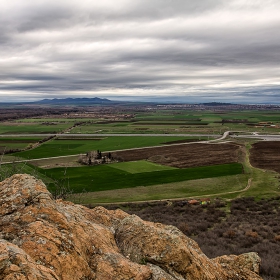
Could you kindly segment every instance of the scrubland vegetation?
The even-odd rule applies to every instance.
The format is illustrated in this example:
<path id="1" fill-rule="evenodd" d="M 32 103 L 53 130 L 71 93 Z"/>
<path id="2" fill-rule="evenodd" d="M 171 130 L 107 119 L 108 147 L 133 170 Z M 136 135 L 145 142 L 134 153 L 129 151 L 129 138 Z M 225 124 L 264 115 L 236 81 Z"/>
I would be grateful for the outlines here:
<path id="1" fill-rule="evenodd" d="M 175 201 L 157 202 L 129 203 L 114 205 L 108 205 L 107 209 L 115 209 L 120 208 L 131 214 L 135 214 L 141 217 L 142 219 L 176 226 L 188 236 L 197 241 L 201 249 L 208 257 L 213 258 L 222 255 L 239 254 L 253 251 L 258 252 L 262 260 L 261 265 L 261 276 L 265 279 L 275 280 L 280 278 L 280 197 L 276 197 L 269 199 L 262 199 L 257 201 L 252 197 L 244 197 L 235 199 L 230 202 L 226 202 L 220 199 L 215 199 L 208 205 L 194 205 L 188 204 L 186 200 Z"/>

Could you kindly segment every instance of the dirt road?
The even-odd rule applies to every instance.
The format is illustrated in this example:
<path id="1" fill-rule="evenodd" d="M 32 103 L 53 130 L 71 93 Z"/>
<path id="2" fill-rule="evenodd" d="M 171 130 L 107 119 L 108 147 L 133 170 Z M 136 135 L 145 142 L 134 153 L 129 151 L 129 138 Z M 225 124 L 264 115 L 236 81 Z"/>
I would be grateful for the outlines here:
<path id="1" fill-rule="evenodd" d="M 252 179 L 253 178 L 249 178 L 246 187 L 243 189 L 238 191 L 234 191 L 218 193 L 206 195 L 198 196 L 184 197 L 180 198 L 168 199 L 152 200 L 148 200 L 149 203 L 150 202 L 158 202 L 171 201 L 169 202 L 176 201 L 187 200 L 196 199 L 200 199 L 214 196 L 217 197 L 224 195 L 230 194 L 239 193 L 247 191 L 251 187 Z M 128 204 L 132 204 L 143 203 L 148 202 L 146 201 L 135 201 L 129 202 L 125 201 L 127 202 L 123 202 L 105 203 L 98 203 L 98 205 L 111 205 Z"/>

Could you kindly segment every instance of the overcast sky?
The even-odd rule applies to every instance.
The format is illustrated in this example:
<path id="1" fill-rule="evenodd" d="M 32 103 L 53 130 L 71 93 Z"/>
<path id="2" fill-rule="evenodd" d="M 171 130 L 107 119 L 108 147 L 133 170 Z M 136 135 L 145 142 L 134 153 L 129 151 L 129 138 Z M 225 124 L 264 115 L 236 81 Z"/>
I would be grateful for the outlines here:
<path id="1" fill-rule="evenodd" d="M 0 102 L 7 101 L 24 100 L 28 101 L 47 98 L 82 97 L 95 97 L 131 100 L 152 100 L 161 97 L 169 100 L 189 102 L 215 101 L 219 102 L 280 103 L 280 0 L 198 0 L 54 0 L 0 0 Z"/>

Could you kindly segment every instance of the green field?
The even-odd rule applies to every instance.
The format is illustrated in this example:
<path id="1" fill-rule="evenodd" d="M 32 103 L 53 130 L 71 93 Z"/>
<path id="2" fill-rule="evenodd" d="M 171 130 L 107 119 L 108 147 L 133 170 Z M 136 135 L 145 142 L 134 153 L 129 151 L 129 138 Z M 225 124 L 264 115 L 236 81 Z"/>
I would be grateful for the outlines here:
<path id="1" fill-rule="evenodd" d="M 260 122 L 270 122 L 276 125 L 280 125 L 280 111 L 231 111 L 225 112 L 199 111 L 173 110 L 159 110 L 155 112 L 143 112 L 136 114 L 134 119 L 121 122 L 108 121 L 97 123 L 88 123 L 76 127 L 71 131 L 74 133 L 98 133 L 102 134 L 107 133 L 187 133 L 211 133 L 220 134 L 227 130 L 243 130 L 248 132 L 257 131 L 262 132 L 262 131 L 274 133 L 280 130 L 273 127 L 258 128 L 254 127 Z"/>
<path id="2" fill-rule="evenodd" d="M 138 187 L 92 192 L 86 192 L 70 195 L 68 199 L 76 203 L 89 204 L 111 203 L 122 202 L 133 202 L 142 201 L 175 199 L 190 198 L 201 198 L 205 196 L 209 196 L 214 198 L 221 197 L 223 193 L 231 192 L 235 192 L 235 197 L 241 194 L 243 189 L 247 186 L 249 175 L 247 174 L 239 174 L 237 175 L 225 176 L 210 178 L 191 180 L 169 183 L 155 185 L 147 187 L 140 186 Z"/>
<path id="3" fill-rule="evenodd" d="M 150 172 L 166 170 L 173 170 L 178 168 L 176 168 L 162 165 L 151 162 L 145 161 L 146 160 L 142 160 L 138 161 L 128 162 L 123 162 L 112 164 L 109 166 L 120 170 L 122 170 L 132 174 L 139 173 Z"/>
<path id="4" fill-rule="evenodd" d="M 51 133 L 55 133 L 60 132 L 70 127 L 72 125 L 65 123 L 59 123 L 55 125 L 47 125 L 36 123 L 27 123 L 29 124 L 23 123 L 18 123 L 12 122 L 9 124 L 1 123 L 0 126 L 0 134 L 36 134 Z"/>
<path id="5" fill-rule="evenodd" d="M 14 155 L 24 158 L 29 159 L 43 158 L 50 157 L 70 155 L 85 153 L 92 150 L 110 151 L 144 147 L 160 145 L 167 142 L 187 139 L 189 138 L 183 137 L 159 136 L 155 137 L 133 136 L 123 137 L 125 136 L 116 136 L 112 137 L 101 138 L 100 140 L 52 140 L 42 144 L 41 146 L 35 149 L 27 151 L 16 153 Z"/>
<path id="6" fill-rule="evenodd" d="M 76 203 L 93 204 L 132 201 L 140 201 L 158 199 L 169 199 L 189 197 L 218 197 L 230 199 L 242 196 L 252 196 L 259 199 L 272 197 L 280 194 L 279 187 L 278 176 L 273 172 L 261 170 L 250 166 L 235 164 L 194 168 L 182 169 L 165 170 L 166 166 L 152 165 L 148 162 L 139 161 L 127 163 L 132 166 L 124 165 L 120 167 L 127 170 L 121 170 L 117 168 L 120 163 L 88 167 L 68 168 L 57 168 L 46 170 L 41 169 L 25 163 L 11 164 L 2 165 L 0 171 L 1 180 L 15 173 L 27 173 L 43 180 L 50 190 L 53 190 L 53 180 L 57 181 L 59 185 L 64 185 L 70 183 L 70 187 L 75 193 L 68 198 Z M 245 190 L 249 178 L 252 179 L 250 187 Z M 155 168 L 160 168 L 162 171 L 155 171 Z M 245 174 L 242 173 L 244 168 Z"/>
<path id="7" fill-rule="evenodd" d="M 280 111 L 275 110 L 273 111 L 266 110 L 261 111 L 253 110 L 228 111 L 220 112 L 206 111 L 208 110 L 202 111 L 176 110 L 174 111 L 170 110 L 170 111 L 166 110 L 162 111 L 158 110 L 159 111 L 153 113 L 149 112 L 137 114 L 135 118 L 137 121 L 148 120 L 156 120 L 163 119 L 172 121 L 177 120 L 194 120 L 199 119 L 206 122 L 221 122 L 223 119 L 228 120 L 246 120 L 251 123 L 268 121 L 275 122 L 280 122 Z"/>
<path id="8" fill-rule="evenodd" d="M 107 134 L 105 133 L 132 134 L 136 134 L 140 133 L 144 134 L 151 133 L 159 133 L 157 134 L 186 132 L 183 126 L 189 124 L 185 122 L 180 123 L 172 123 L 172 121 L 168 121 L 168 123 L 161 123 L 153 121 L 148 122 L 150 123 L 144 122 L 146 123 L 138 122 L 115 122 L 104 124 L 86 124 L 73 128 L 72 133 L 84 133 L 88 134 L 93 133 Z M 200 122 L 197 123 L 200 124 Z"/>
<path id="9" fill-rule="evenodd" d="M 98 121 L 98 119 L 88 118 L 60 118 L 58 115 L 58 118 L 43 118 L 45 117 L 39 118 L 24 118 L 19 120 L 15 120 L 14 122 L 19 123 L 39 123 L 46 122 L 63 123 L 68 123 L 72 124 L 78 122 L 94 121 Z"/>
<path id="10" fill-rule="evenodd" d="M 37 137 L 11 138 L 6 138 L 0 137 L 0 152 L 9 151 L 7 150 L 14 149 L 23 149 L 30 145 L 30 144 L 35 143 L 43 139 L 42 137 Z"/>
<path id="11" fill-rule="evenodd" d="M 139 186 L 149 186 L 166 183 L 178 182 L 182 181 L 233 175 L 242 174 L 243 168 L 241 164 L 237 163 L 231 163 L 233 164 L 216 165 L 212 166 L 180 169 L 167 170 L 144 172 L 132 173 L 112 167 L 115 165 L 104 165 L 66 168 L 59 168 L 47 169 L 43 171 L 46 176 L 57 181 L 62 181 L 66 179 L 72 189 L 76 193 L 83 192 L 83 190 L 88 192 L 117 189 L 128 188 Z M 136 163 L 136 168 L 138 167 L 138 163 Z M 131 165 L 135 164 L 131 161 Z M 54 186 L 50 185 L 50 189 Z"/>
<path id="12" fill-rule="evenodd" d="M 27 118 L 1 123 L 0 128 L 0 134 L 46 133 L 54 133 L 61 132 L 71 127 L 76 123 L 82 123 L 70 131 L 77 134 L 84 133 L 97 133 L 101 134 L 108 133 L 117 133 L 132 134 L 140 133 L 144 134 L 149 133 L 196 133 L 201 134 L 205 133 L 210 134 L 220 134 L 227 130 L 241 130 L 249 132 L 256 131 L 270 133 L 280 132 L 274 127 L 254 127 L 260 122 L 270 122 L 271 124 L 280 125 L 280 111 L 258 111 L 256 110 L 252 111 L 248 110 L 216 112 L 211 111 L 177 110 L 159 110 L 155 111 L 150 111 L 133 114 L 135 118 L 116 121 L 108 119 L 78 118 L 64 118 L 60 116 L 57 118 Z"/>
<path id="13" fill-rule="evenodd" d="M 29 174 L 43 180 L 43 181 L 47 183 L 51 181 L 49 179 L 45 177 L 45 175 L 39 172 L 38 173 L 38 169 L 33 167 L 33 166 L 26 163 L 12 163 L 10 164 L 4 164 L 0 165 L 0 181 L 1 181 L 15 174 L 22 174 L 24 173 Z"/>

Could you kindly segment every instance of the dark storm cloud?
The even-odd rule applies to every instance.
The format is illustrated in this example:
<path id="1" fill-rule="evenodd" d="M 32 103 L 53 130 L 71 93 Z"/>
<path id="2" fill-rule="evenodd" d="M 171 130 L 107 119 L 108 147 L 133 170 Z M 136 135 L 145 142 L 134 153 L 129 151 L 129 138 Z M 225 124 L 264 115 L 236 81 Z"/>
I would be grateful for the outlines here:
<path id="1" fill-rule="evenodd" d="M 248 1 L 234 0 L 230 1 L 206 0 L 202 1 L 178 0 L 133 1 L 129 0 L 78 1 L 74 0 L 46 1 L 42 0 L 32 1 L 11 0 L 1 3 L 0 16 L 0 100 L 13 99 L 73 96 L 109 96 L 113 97 L 146 96 L 164 96 L 186 98 L 190 97 L 221 100 L 238 99 L 254 100 L 257 95 L 260 102 L 278 97 L 280 69 L 280 21 L 279 17 L 280 5 L 277 1 Z"/>

